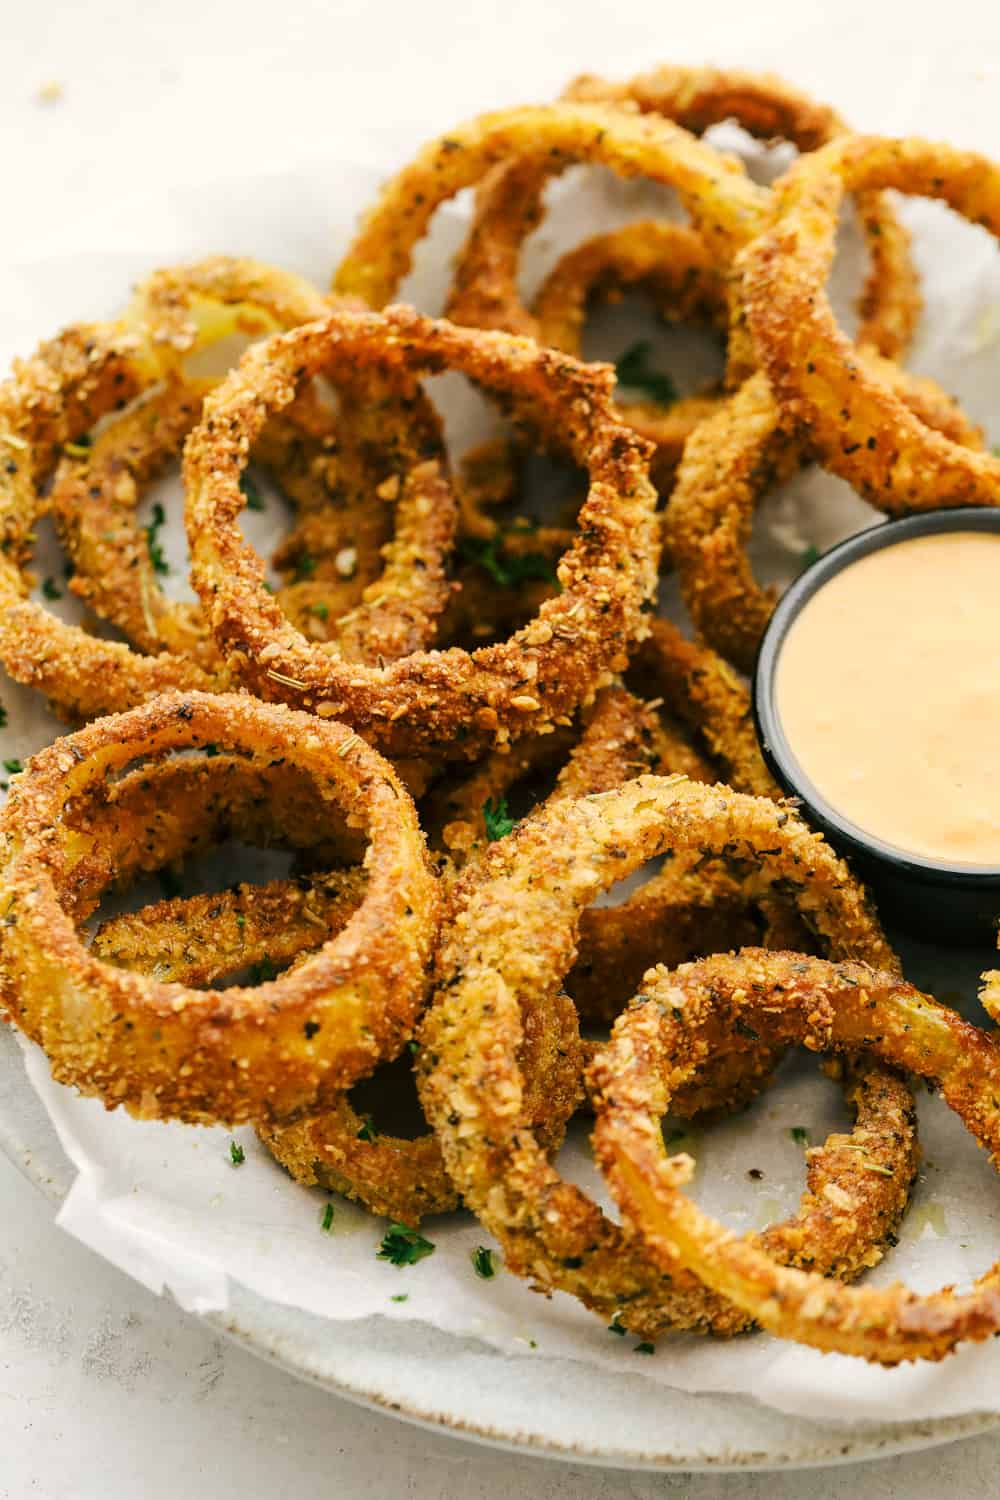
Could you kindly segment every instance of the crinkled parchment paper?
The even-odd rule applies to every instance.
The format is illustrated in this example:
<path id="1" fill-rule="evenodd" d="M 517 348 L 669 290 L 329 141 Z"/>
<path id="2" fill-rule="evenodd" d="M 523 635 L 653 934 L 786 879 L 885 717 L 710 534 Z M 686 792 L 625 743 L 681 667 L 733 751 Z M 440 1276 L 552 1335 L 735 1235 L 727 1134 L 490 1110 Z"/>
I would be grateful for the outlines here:
<path id="1" fill-rule="evenodd" d="M 63 1227 L 144 1284 L 199 1312 L 224 1307 L 232 1279 L 269 1298 L 342 1323 L 378 1316 L 422 1321 L 507 1351 L 568 1357 L 691 1391 L 737 1391 L 780 1409 L 824 1419 L 921 1418 L 1000 1408 L 1000 1345 L 972 1348 L 939 1365 L 885 1371 L 759 1336 L 728 1343 L 668 1337 L 647 1357 L 561 1294 L 548 1301 L 502 1271 L 488 1282 L 474 1275 L 469 1253 L 487 1239 L 472 1218 L 459 1215 L 424 1226 L 437 1251 L 414 1268 L 398 1269 L 375 1258 L 385 1224 L 336 1199 L 332 1232 L 321 1229 L 326 1196 L 297 1187 L 271 1161 L 248 1128 L 234 1133 L 247 1152 L 244 1166 L 230 1165 L 230 1131 L 136 1122 L 53 1083 L 40 1052 L 24 1047 L 29 1074 L 79 1174 L 58 1218 Z M 130 211 L 126 233 L 108 236 L 119 249 L 102 253 L 91 226 L 85 250 L 6 269 L 0 286 L 0 352 L 7 360 L 68 319 L 112 313 L 136 279 L 159 263 L 219 251 L 257 255 L 295 268 L 325 283 L 359 213 L 395 157 L 367 166 L 344 161 L 276 177 L 219 181 L 213 188 L 163 195 L 146 213 Z M 757 1227 L 793 1209 L 804 1180 L 803 1148 L 791 1131 L 804 1125 L 814 1143 L 844 1122 L 837 1090 L 806 1057 L 794 1063 L 751 1112 L 686 1143 L 700 1162 L 695 1193 L 737 1230 Z M 906 204 L 926 279 L 927 314 L 912 366 L 937 376 L 987 426 L 1000 382 L 1000 274 L 992 242 L 931 204 Z M 938 1101 L 921 1097 L 921 1126 L 926 1158 L 900 1245 L 872 1279 L 904 1278 L 919 1288 L 966 1282 L 1000 1253 L 1000 1184 L 961 1126 Z M 754 559 L 764 575 L 788 582 L 808 545 L 826 546 L 876 517 L 842 484 L 816 470 L 769 498 L 755 531 Z M 568 175 L 526 257 L 526 287 L 580 234 L 662 208 L 666 198 L 641 183 L 622 183 L 597 171 Z M 652 337 L 682 384 L 705 375 L 704 344 L 660 337 L 647 312 L 628 307 L 603 324 L 602 341 L 587 352 L 612 356 L 639 335 Z M 975 976 L 991 956 L 909 950 L 910 976 L 976 1015 Z M 444 211 L 405 291 L 424 311 L 440 310 L 448 257 L 462 238 L 463 204 Z M 2 757 L 23 756 L 52 738 L 59 728 L 34 696 L 5 682 L 0 691 L 10 719 L 2 739 Z M 483 411 L 446 380 L 433 386 L 460 441 L 482 431 Z M 168 499 L 167 551 L 175 565 L 170 587 L 183 588 L 184 543 L 175 491 Z M 564 1151 L 565 1170 L 599 1192 L 581 1125 Z M 858 282 L 857 237 L 846 227 L 836 278 L 840 296 Z M 283 530 L 280 504 L 275 500 L 264 517 L 252 516 L 254 540 L 265 550 Z M 59 576 L 60 562 L 44 541 L 39 573 Z M 755 171 L 768 166 L 755 150 Z"/>

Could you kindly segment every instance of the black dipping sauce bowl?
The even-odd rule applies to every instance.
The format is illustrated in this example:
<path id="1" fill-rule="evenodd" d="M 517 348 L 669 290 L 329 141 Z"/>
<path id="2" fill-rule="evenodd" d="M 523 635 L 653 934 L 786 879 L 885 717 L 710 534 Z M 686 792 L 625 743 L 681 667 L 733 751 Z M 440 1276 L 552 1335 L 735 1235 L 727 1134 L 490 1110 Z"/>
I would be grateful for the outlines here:
<path id="1" fill-rule="evenodd" d="M 785 733 L 776 706 L 776 670 L 783 644 L 804 605 L 840 572 L 875 551 L 917 537 L 944 532 L 1000 531 L 1000 509 L 961 508 L 926 512 L 874 526 L 834 547 L 806 570 L 781 598 L 762 640 L 754 672 L 753 699 L 757 731 L 765 761 L 778 783 L 802 804 L 804 814 L 850 862 L 875 899 L 884 922 L 914 936 L 938 943 L 974 944 L 995 942 L 1000 911 L 1000 866 L 952 864 L 905 851 L 874 836 L 850 820 L 829 804 L 805 774 Z M 865 672 L 865 662 L 858 661 L 858 674 Z"/>

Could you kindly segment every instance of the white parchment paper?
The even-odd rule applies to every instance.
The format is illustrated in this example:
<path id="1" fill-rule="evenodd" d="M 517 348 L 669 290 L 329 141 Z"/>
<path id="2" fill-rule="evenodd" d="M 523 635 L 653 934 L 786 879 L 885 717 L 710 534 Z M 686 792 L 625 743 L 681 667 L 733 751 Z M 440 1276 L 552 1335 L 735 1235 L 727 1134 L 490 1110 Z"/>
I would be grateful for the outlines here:
<path id="1" fill-rule="evenodd" d="M 759 1336 L 725 1344 L 689 1338 L 663 1339 L 652 1357 L 640 1353 L 562 1294 L 545 1301 L 503 1271 L 487 1282 L 474 1275 L 469 1253 L 487 1239 L 471 1217 L 456 1215 L 424 1226 L 436 1252 L 413 1268 L 398 1269 L 375 1258 L 386 1224 L 337 1199 L 331 1233 L 320 1227 L 327 1198 L 294 1185 L 257 1144 L 253 1133 L 138 1122 L 52 1083 L 44 1056 L 25 1043 L 27 1071 L 79 1173 L 58 1217 L 61 1226 L 141 1282 L 196 1311 L 223 1308 L 233 1280 L 267 1297 L 341 1323 L 378 1316 L 419 1321 L 513 1352 L 569 1357 L 691 1391 L 737 1391 L 777 1408 L 823 1419 L 921 1418 L 1000 1408 L 1000 1345 L 972 1348 L 940 1365 L 885 1371 Z M 398 149 L 377 162 L 337 161 L 268 178 L 221 179 L 214 187 L 166 194 L 111 217 L 105 245 L 97 216 L 64 255 L 7 268 L 0 283 L 0 356 L 24 353 L 65 320 L 109 314 L 122 304 L 131 283 L 158 264 L 218 251 L 257 255 L 326 281 L 361 209 L 399 158 Z M 1000 381 L 1000 265 L 992 241 L 930 204 L 907 204 L 925 282 L 926 316 L 911 365 L 938 378 L 988 428 Z M 804 1181 L 802 1147 L 790 1132 L 805 1125 L 813 1142 L 844 1123 L 835 1089 L 810 1059 L 794 1063 L 752 1111 L 686 1143 L 699 1160 L 698 1199 L 737 1229 L 755 1228 L 793 1209 Z M 938 1100 L 921 1099 L 925 1161 L 899 1247 L 872 1280 L 903 1278 L 920 1289 L 967 1281 L 1000 1254 L 1000 1186 L 982 1155 Z M 816 469 L 767 500 L 755 532 L 753 555 L 763 575 L 786 581 L 796 573 L 807 545 L 826 546 L 878 518 L 841 483 Z M 524 259 L 528 289 L 560 249 L 592 231 L 665 207 L 663 194 L 597 171 L 569 174 Z M 587 352 L 612 357 L 639 335 L 651 338 L 681 384 L 704 374 L 705 347 L 662 335 L 647 313 L 628 307 L 602 327 L 603 344 Z M 939 953 L 909 949 L 910 976 L 976 1015 L 975 979 L 992 955 Z M 426 312 L 440 311 L 449 257 L 462 237 L 463 205 L 443 210 L 405 291 Z M 0 756 L 23 757 L 52 738 L 59 728 L 34 695 L 4 682 L 8 724 L 0 737 Z M 469 438 L 482 428 L 483 416 L 448 385 L 436 384 L 452 434 Z M 606 1201 L 580 1126 L 563 1152 L 564 1169 Z M 184 554 L 179 506 L 168 490 L 167 554 L 175 565 L 170 588 L 183 592 Z M 858 279 L 857 237 L 848 226 L 836 276 L 839 303 Z M 276 501 L 250 533 L 263 549 L 273 545 L 283 525 Z M 43 537 L 38 573 L 59 576 L 59 558 Z M 244 1166 L 229 1162 L 234 1137 L 246 1150 Z M 754 147 L 754 170 L 764 174 L 774 165 Z M 75 619 L 71 600 L 55 606 Z"/>

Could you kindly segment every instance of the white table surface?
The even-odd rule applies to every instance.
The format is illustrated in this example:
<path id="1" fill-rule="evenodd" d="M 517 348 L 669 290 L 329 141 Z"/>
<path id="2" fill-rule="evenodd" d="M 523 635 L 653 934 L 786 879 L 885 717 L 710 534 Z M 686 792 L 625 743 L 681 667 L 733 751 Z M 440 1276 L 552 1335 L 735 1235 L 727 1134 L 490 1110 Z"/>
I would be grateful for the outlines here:
<path id="1" fill-rule="evenodd" d="M 933 134 L 999 151 L 1000 7 L 985 0 L 840 0 L 836 6 L 811 0 L 721 0 L 702 6 L 665 0 L 476 3 L 456 0 L 167 0 L 0 0 L 0 129 L 4 209 L 0 267 L 64 248 L 67 222 L 77 244 L 147 240 L 159 185 L 213 180 L 226 160 L 274 170 L 340 150 L 367 155 L 372 141 L 390 134 L 402 153 L 452 121 L 487 107 L 550 97 L 572 73 L 588 68 L 622 76 L 658 60 L 709 61 L 781 70 L 793 55 L 795 81 L 844 106 L 865 128 Z M 52 1207 L 0 1160 L 0 1500 L 174 1499 L 179 1494 L 242 1500 L 287 1493 L 490 1499 L 516 1491 L 546 1500 L 679 1494 L 701 1497 L 938 1497 L 947 1490 L 968 1500 L 995 1494 L 996 1440 L 987 1436 L 930 1453 L 817 1473 L 691 1477 L 616 1474 L 517 1458 L 429 1434 L 340 1402 L 218 1341 L 192 1320 L 137 1287 L 52 1226 Z M 58 102 L 41 103 L 38 90 L 51 79 L 64 87 Z"/>

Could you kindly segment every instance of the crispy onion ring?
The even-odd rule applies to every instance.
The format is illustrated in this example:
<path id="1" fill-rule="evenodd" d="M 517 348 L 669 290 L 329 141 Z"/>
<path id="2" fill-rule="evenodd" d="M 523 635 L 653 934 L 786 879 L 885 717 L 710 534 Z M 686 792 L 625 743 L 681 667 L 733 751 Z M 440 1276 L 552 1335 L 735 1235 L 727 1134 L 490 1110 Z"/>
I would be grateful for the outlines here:
<path id="1" fill-rule="evenodd" d="M 507 1267 L 546 1290 L 569 1290 L 607 1317 L 619 1312 L 633 1331 L 649 1335 L 668 1327 L 711 1327 L 730 1332 L 747 1319 L 704 1291 L 692 1276 L 674 1280 L 660 1269 L 578 1189 L 561 1179 L 525 1126 L 516 1056 L 520 1030 L 519 1005 L 528 994 L 544 1005 L 573 962 L 579 913 L 601 892 L 649 859 L 673 847 L 750 861 L 765 885 L 786 884 L 800 906 L 840 953 L 866 951 L 879 960 L 893 956 L 842 861 L 790 811 L 770 801 L 673 779 L 642 777 L 615 791 L 562 804 L 529 820 L 509 838 L 499 841 L 458 885 L 437 960 L 435 997 L 422 1025 L 417 1077 L 424 1109 L 441 1139 L 446 1165 L 462 1197 L 503 1244 Z"/>
<path id="2" fill-rule="evenodd" d="M 588 305 L 595 295 L 607 300 L 627 289 L 638 287 L 652 294 L 661 318 L 672 323 L 696 322 L 725 331 L 729 319 L 726 285 L 701 236 L 685 225 L 643 220 L 588 240 L 563 256 L 543 282 L 533 305 L 537 341 L 579 357 Z M 715 391 L 679 398 L 665 406 L 654 401 L 617 401 L 622 419 L 657 446 L 651 472 L 659 491 L 668 491 L 687 439 L 699 424 L 715 411 L 721 398 Z"/>
<path id="3" fill-rule="evenodd" d="M 621 84 L 586 75 L 570 85 L 565 97 L 596 107 L 603 103 L 642 111 L 642 118 L 664 120 L 699 135 L 711 126 L 732 118 L 758 138 L 787 140 L 808 153 L 848 129 L 832 109 L 809 98 L 775 76 L 714 69 L 665 66 Z M 491 175 L 481 189 L 472 230 L 458 261 L 448 315 L 461 322 L 537 335 L 537 327 L 523 306 L 516 286 L 522 243 L 541 218 L 543 186 L 566 162 L 541 162 L 529 146 Z M 920 306 L 916 274 L 910 258 L 908 236 L 883 193 L 871 193 L 858 203 L 872 266 L 860 303 L 861 340 L 891 358 L 903 353 L 909 342 Z M 711 241 L 709 248 L 724 268 L 732 246 Z M 739 348 L 743 338 L 737 321 L 736 342 Z M 731 374 L 741 356 L 731 359 Z M 703 228 L 694 209 L 696 227 Z"/>
<path id="4" fill-rule="evenodd" d="M 776 1265 L 763 1248 L 738 1241 L 683 1195 L 690 1164 L 682 1157 L 668 1158 L 656 1142 L 653 1121 L 707 1040 L 742 1022 L 772 1038 L 800 1042 L 817 1051 L 869 1051 L 931 1082 L 995 1162 L 1000 1145 L 1000 1051 L 996 1040 L 896 977 L 859 964 L 835 964 L 796 955 L 754 952 L 711 958 L 670 973 L 654 972 L 635 1006 L 623 1015 L 594 1069 L 599 1114 L 594 1143 L 617 1201 L 660 1267 L 696 1266 L 699 1277 L 779 1335 L 884 1364 L 945 1357 L 962 1340 L 983 1340 L 1000 1330 L 1000 1266 L 993 1266 L 966 1294 L 947 1290 L 921 1296 L 900 1285 L 850 1290 L 815 1274 Z"/>
<path id="5" fill-rule="evenodd" d="M 880 367 L 867 366 L 838 327 L 823 287 L 832 258 L 838 207 L 845 192 L 883 186 L 942 200 L 971 221 L 1000 236 L 1000 170 L 985 157 L 917 140 L 856 137 L 836 142 L 796 164 L 776 186 L 772 222 L 742 262 L 742 285 L 748 320 L 762 362 L 783 402 L 807 425 L 825 464 L 890 514 L 933 506 L 998 503 L 1000 460 L 988 453 L 971 450 L 929 426 L 921 413 L 909 410 Z"/>
<path id="6" fill-rule="evenodd" d="M 135 326 L 166 375 L 166 383 L 139 406 L 105 425 L 84 458 L 65 458 L 56 474 L 52 502 L 75 573 L 72 585 L 103 618 L 118 626 L 140 649 L 191 655 L 209 670 L 220 670 L 219 658 L 199 607 L 169 601 L 159 587 L 144 533 L 135 516 L 139 485 L 155 477 L 178 452 L 201 412 L 201 397 L 211 381 L 193 381 L 180 370 L 179 352 L 199 351 L 231 333 L 258 334 L 322 318 L 330 302 L 302 278 L 255 261 L 217 257 L 155 273 L 139 291 L 125 321 Z M 449 592 L 444 563 L 453 539 L 457 506 L 438 470 L 445 467 L 443 441 L 435 411 L 411 379 L 391 384 L 374 375 L 345 392 L 336 422 L 344 431 L 337 472 L 355 488 L 354 509 L 362 505 L 376 525 L 364 527 L 364 550 L 376 554 L 379 582 L 349 610 L 337 607 L 340 593 L 293 581 L 277 597 L 312 634 L 335 640 L 346 659 L 368 661 L 404 655 L 429 643 Z M 312 577 L 324 552 L 335 571 L 343 540 L 344 511 L 322 504 L 332 412 L 325 415 L 317 398 L 308 389 L 283 419 L 280 432 L 265 446 L 281 483 L 287 463 L 292 495 L 306 500 L 309 514 L 284 549 L 296 579 L 307 564 Z M 395 528 L 385 528 L 390 491 L 397 500 Z"/>
<path id="7" fill-rule="evenodd" d="M 48 1052 L 56 1078 L 143 1116 L 197 1121 L 289 1118 L 334 1097 L 382 1059 L 396 1055 L 411 1031 L 424 995 L 424 972 L 436 933 L 438 896 L 412 803 L 391 767 L 345 726 L 301 717 L 247 697 L 174 694 L 91 726 L 37 754 L 14 787 L 3 815 L 3 864 L 0 892 L 4 913 L 4 1000 L 20 1026 Z M 260 765 L 281 758 L 313 780 L 324 801 L 339 805 L 370 837 L 364 865 L 368 877 L 364 900 L 345 928 L 295 971 L 257 988 L 199 991 L 134 975 L 101 962 L 84 947 L 70 914 L 78 867 L 90 857 L 95 840 L 75 835 L 64 817 L 68 804 L 96 797 L 107 778 L 140 755 L 161 755 L 208 743 Z"/>
<path id="8" fill-rule="evenodd" d="M 467 331 L 397 308 L 384 315 L 341 312 L 250 349 L 238 369 L 206 401 L 204 420 L 189 439 L 184 462 L 193 580 L 232 668 L 252 689 L 325 715 L 343 714 L 360 730 L 396 755 L 436 750 L 446 758 L 471 757 L 478 750 L 545 727 L 590 697 L 612 672 L 623 668 L 629 647 L 645 630 L 644 606 L 655 580 L 654 492 L 646 476 L 646 446 L 612 418 L 607 397 L 610 370 L 584 366 L 508 336 Z M 262 561 L 240 537 L 236 519 L 244 501 L 238 484 L 250 444 L 271 413 L 288 404 L 302 375 L 375 369 L 433 372 L 447 367 L 461 370 L 504 399 L 527 407 L 543 432 L 554 432 L 588 470 L 591 482 L 574 543 L 558 565 L 562 594 L 544 602 L 536 618 L 507 642 L 477 650 L 416 653 L 378 668 L 346 662 L 332 650 L 308 643 L 285 619 L 262 585 Z"/>
<path id="9" fill-rule="evenodd" d="M 424 234 L 439 203 L 481 180 L 494 165 L 514 157 L 536 171 L 544 165 L 545 175 L 583 161 L 605 165 L 625 178 L 641 174 L 674 187 L 722 266 L 760 227 L 769 195 L 751 182 L 736 159 L 715 152 L 663 117 L 634 115 L 596 105 L 565 102 L 547 106 L 531 106 L 483 115 L 425 146 L 413 161 L 391 180 L 363 221 L 361 229 L 335 274 L 333 288 L 339 295 L 358 296 L 370 307 L 381 308 L 392 299 L 410 268 L 414 246 Z"/>
<path id="10" fill-rule="evenodd" d="M 162 901 L 105 922 L 95 935 L 91 952 L 101 960 L 175 984 L 206 986 L 252 965 L 303 962 L 313 950 L 342 930 L 365 898 L 366 874 L 359 866 L 298 880 L 281 880 Z M 113 802 L 95 809 L 86 831 L 100 844 L 101 876 L 137 860 L 147 869 L 233 832 L 267 843 L 281 832 L 270 824 L 277 799 L 294 809 L 297 825 L 300 805 L 315 839 L 318 824 L 310 786 L 289 785 L 288 767 L 269 765 L 262 772 L 231 756 L 169 762 L 116 783 Z M 257 1125 L 259 1138 L 298 1182 L 345 1194 L 377 1212 L 413 1225 L 426 1215 L 450 1211 L 460 1204 L 433 1133 L 410 1139 L 386 1134 L 360 1116 L 346 1091 L 329 1106 L 291 1126 Z M 557 1005 L 525 1010 L 519 1064 L 525 1076 L 529 1116 L 547 1151 L 557 1151 L 581 1093 L 582 1051 L 571 1001 L 562 996 Z M 164 818 L 163 808 L 180 804 L 180 814 Z"/>
<path id="11" fill-rule="evenodd" d="M 112 325 L 76 325 L 42 346 L 30 360 L 16 364 L 14 376 L 0 388 L 0 660 L 14 680 L 41 690 L 66 717 L 86 718 L 121 709 L 171 688 L 207 688 L 220 679 L 190 659 L 167 652 L 144 657 L 123 643 L 99 639 L 63 621 L 27 597 L 34 525 L 43 505 L 41 492 L 66 442 L 75 442 L 101 418 L 145 388 L 149 371 L 138 338 Z"/>

